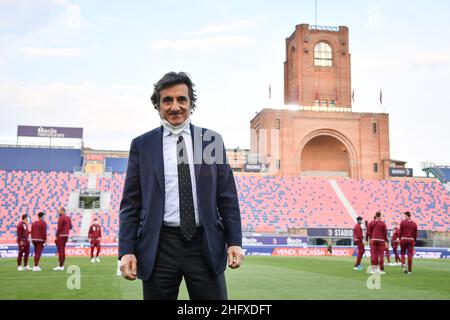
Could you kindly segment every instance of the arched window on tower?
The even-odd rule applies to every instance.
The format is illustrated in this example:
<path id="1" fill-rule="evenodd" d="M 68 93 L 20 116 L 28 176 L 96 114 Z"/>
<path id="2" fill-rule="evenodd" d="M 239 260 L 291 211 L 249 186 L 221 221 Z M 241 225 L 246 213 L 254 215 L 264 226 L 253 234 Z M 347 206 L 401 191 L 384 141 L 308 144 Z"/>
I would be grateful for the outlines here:
<path id="1" fill-rule="evenodd" d="M 327 43 L 323 42 L 319 42 L 315 47 L 314 52 L 314 65 L 316 66 L 327 67 L 331 67 L 333 63 L 333 55 L 331 47 Z"/>

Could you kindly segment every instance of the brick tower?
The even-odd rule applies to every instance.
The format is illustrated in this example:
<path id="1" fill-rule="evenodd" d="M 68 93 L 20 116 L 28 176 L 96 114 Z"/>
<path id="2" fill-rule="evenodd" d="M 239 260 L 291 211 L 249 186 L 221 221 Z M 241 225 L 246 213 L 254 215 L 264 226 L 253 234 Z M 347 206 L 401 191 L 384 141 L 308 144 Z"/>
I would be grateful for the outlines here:
<path id="1" fill-rule="evenodd" d="M 357 113 L 352 111 L 351 58 L 349 51 L 349 30 L 346 26 L 336 27 L 324 27 L 302 24 L 297 26 L 294 32 L 286 41 L 286 60 L 284 68 L 285 109 L 264 109 L 251 120 L 251 153 L 269 174 L 278 174 L 286 176 L 299 176 L 346 177 L 357 179 L 388 179 L 391 165 L 389 139 L 389 115 L 384 113 Z"/>
<path id="2" fill-rule="evenodd" d="M 286 60 L 284 64 L 285 86 L 285 105 L 291 104 L 303 106 L 342 107 L 351 108 L 351 72 L 349 46 L 349 31 L 347 27 L 312 27 L 306 24 L 297 25 L 295 32 L 286 40 Z"/>

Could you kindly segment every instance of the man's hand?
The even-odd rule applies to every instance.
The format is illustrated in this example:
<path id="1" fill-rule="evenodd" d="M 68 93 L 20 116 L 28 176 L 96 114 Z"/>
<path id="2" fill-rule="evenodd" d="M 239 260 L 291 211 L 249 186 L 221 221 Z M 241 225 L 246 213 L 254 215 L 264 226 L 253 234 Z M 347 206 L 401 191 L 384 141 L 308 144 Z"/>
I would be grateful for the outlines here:
<path id="1" fill-rule="evenodd" d="M 136 280 L 137 266 L 137 260 L 134 254 L 127 254 L 123 256 L 122 257 L 120 261 L 120 270 L 124 278 L 131 281 Z"/>
<path id="2" fill-rule="evenodd" d="M 244 258 L 243 251 L 242 253 L 242 248 L 238 246 L 230 246 L 227 251 L 228 255 L 228 266 L 232 269 L 236 269 L 240 267 Z"/>

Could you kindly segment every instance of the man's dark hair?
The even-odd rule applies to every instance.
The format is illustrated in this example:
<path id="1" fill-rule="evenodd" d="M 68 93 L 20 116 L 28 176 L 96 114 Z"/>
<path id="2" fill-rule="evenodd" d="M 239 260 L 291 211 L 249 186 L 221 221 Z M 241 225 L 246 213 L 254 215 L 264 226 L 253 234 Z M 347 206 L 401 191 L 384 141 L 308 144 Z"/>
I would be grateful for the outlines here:
<path id="1" fill-rule="evenodd" d="M 190 107 L 193 112 L 195 110 L 197 97 L 194 88 L 194 84 L 190 78 L 189 75 L 183 72 L 169 72 L 162 77 L 155 85 L 154 83 L 154 89 L 153 93 L 151 97 L 151 101 L 153 105 L 156 110 L 160 110 L 160 94 L 161 90 L 172 87 L 179 84 L 185 84 L 188 86 L 188 90 L 190 101 Z"/>
<path id="2" fill-rule="evenodd" d="M 381 217 L 381 212 L 378 211 L 378 213 L 377 211 L 375 217 L 379 217 L 377 218 Z"/>
<path id="3" fill-rule="evenodd" d="M 405 211 L 407 212 L 403 213 L 409 217 L 411 217 L 411 213 L 409 211 Z"/>
<path id="4" fill-rule="evenodd" d="M 28 218 L 28 214 L 23 214 L 22 216 L 22 220 L 26 220 L 24 219 Z"/>
<path id="5" fill-rule="evenodd" d="M 45 214 L 44 212 L 39 212 L 38 215 L 39 218 L 43 217 Z"/>
<path id="6" fill-rule="evenodd" d="M 358 216 L 356 220 L 358 221 L 362 221 L 364 219 L 362 217 Z"/>

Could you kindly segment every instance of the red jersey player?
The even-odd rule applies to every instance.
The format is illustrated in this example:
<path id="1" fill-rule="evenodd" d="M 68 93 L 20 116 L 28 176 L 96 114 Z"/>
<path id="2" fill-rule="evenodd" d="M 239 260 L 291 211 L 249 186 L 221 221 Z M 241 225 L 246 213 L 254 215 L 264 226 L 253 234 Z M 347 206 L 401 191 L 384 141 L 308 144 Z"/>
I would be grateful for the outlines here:
<path id="1" fill-rule="evenodd" d="M 47 239 L 47 226 L 44 220 L 45 212 L 38 212 L 38 220 L 34 222 L 31 227 L 31 232 L 32 242 L 34 246 L 34 264 L 33 271 L 41 271 L 39 264 L 40 259 L 43 249 L 45 243 Z"/>
<path id="2" fill-rule="evenodd" d="M 364 246 L 363 236 L 363 232 L 361 226 L 362 221 L 362 217 L 357 217 L 357 223 L 354 227 L 353 232 L 354 242 L 356 246 L 357 244 L 358 250 L 358 251 L 356 263 L 354 267 L 354 270 L 362 270 L 361 260 L 365 251 Z"/>
<path id="3" fill-rule="evenodd" d="M 412 262 L 414 254 L 414 248 L 415 242 L 417 238 L 417 224 L 411 220 L 411 213 L 407 211 L 404 214 L 406 219 L 401 222 L 399 230 L 400 245 L 401 249 L 401 260 L 402 264 L 403 272 L 408 274 L 412 274 Z M 406 251 L 408 255 L 408 268 L 406 268 L 405 263 L 405 255 Z"/>
<path id="4" fill-rule="evenodd" d="M 376 220 L 372 221 L 369 225 L 368 234 L 369 239 L 370 237 L 371 250 L 372 273 L 376 273 L 385 274 L 384 267 L 384 254 L 387 244 L 387 230 L 386 225 L 381 219 L 381 213 L 377 212 L 375 216 Z"/>
<path id="5" fill-rule="evenodd" d="M 391 246 L 392 246 L 395 257 L 395 264 L 398 265 L 401 261 L 400 257 L 398 253 L 398 247 L 400 243 L 399 236 L 399 229 L 397 225 L 398 224 L 394 222 L 393 226 L 394 228 L 393 235 L 392 233 Z"/>
<path id="6" fill-rule="evenodd" d="M 366 241 L 369 245 L 371 254 L 371 257 L 374 251 L 372 247 L 372 241 L 371 243 L 370 238 L 369 229 L 370 231 L 373 227 L 373 225 L 376 221 L 376 216 L 374 216 L 372 221 L 369 223 L 368 224 L 366 219 Z"/>
<path id="7" fill-rule="evenodd" d="M 68 238 L 70 230 L 72 227 L 71 220 L 66 214 L 65 208 L 61 207 L 59 211 L 59 215 L 58 224 L 55 243 L 57 247 L 59 260 L 59 265 L 52 270 L 59 271 L 64 271 L 65 253 L 65 248 Z"/>
<path id="8" fill-rule="evenodd" d="M 94 223 L 90 226 L 88 235 L 90 243 L 91 243 L 91 263 L 100 262 L 99 255 L 99 254 L 101 247 L 100 243 L 101 239 L 101 227 L 97 222 L 99 221 L 95 217 L 94 222 Z M 96 254 L 94 259 L 94 249 L 97 248 Z"/>
<path id="9" fill-rule="evenodd" d="M 390 256 L 389 241 L 386 242 L 385 251 L 387 261 L 387 265 L 391 266 L 389 265 L 391 265 Z"/>
<path id="10" fill-rule="evenodd" d="M 19 251 L 17 261 L 18 267 L 18 271 L 31 270 L 31 269 L 28 265 L 28 260 L 30 248 L 29 236 L 28 223 L 28 214 L 23 214 L 21 222 L 17 226 L 17 240 Z M 22 256 L 24 259 L 24 267 L 22 267 Z"/>

